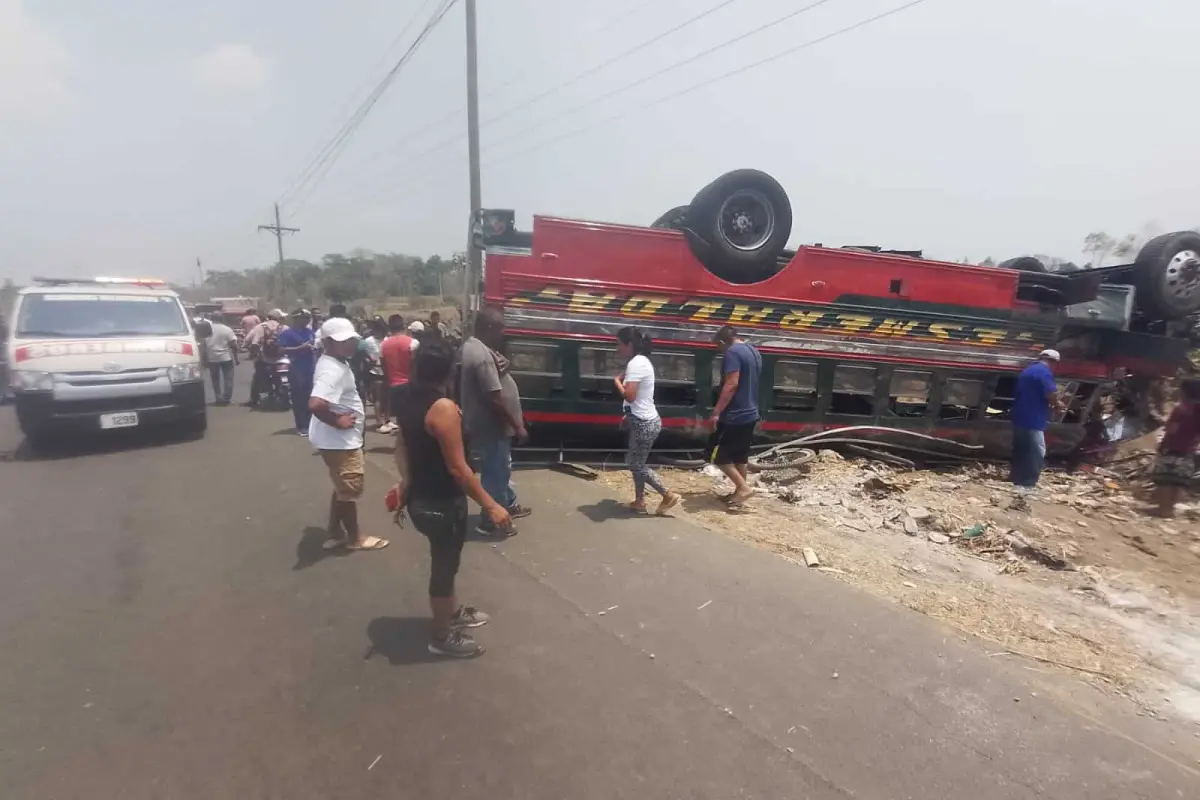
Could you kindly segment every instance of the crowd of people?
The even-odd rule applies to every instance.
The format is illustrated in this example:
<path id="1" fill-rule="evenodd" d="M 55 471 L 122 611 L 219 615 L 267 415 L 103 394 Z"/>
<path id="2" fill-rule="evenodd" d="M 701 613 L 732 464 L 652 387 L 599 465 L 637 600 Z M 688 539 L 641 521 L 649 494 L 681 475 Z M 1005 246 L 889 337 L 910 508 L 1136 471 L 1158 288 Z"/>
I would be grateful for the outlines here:
<path id="1" fill-rule="evenodd" d="M 291 358 L 291 392 L 296 428 L 320 453 L 332 483 L 326 548 L 373 552 L 388 547 L 388 539 L 362 532 L 356 506 L 364 491 L 364 444 L 367 400 L 374 402 L 376 430 L 395 436 L 395 463 L 401 479 L 387 496 L 398 521 L 404 513 L 429 541 L 431 558 L 429 593 L 433 622 L 429 650 L 440 656 L 474 657 L 484 650 L 466 630 L 488 623 L 485 612 L 458 603 L 454 585 L 469 527 L 468 497 L 483 509 L 474 532 L 484 539 L 503 539 L 517 534 L 514 521 L 532 512 L 520 503 L 512 483 L 512 447 L 528 438 L 518 389 L 503 351 L 504 321 L 502 310 L 486 306 L 475 316 L 473 333 L 460 344 L 434 313 L 428 321 L 407 321 L 395 314 L 386 320 L 352 321 L 335 305 L 325 320 L 303 308 L 286 317 L 275 309 L 263 321 L 251 312 L 242 321 L 245 344 L 256 366 L 250 404 L 257 404 L 273 358 Z M 721 355 L 721 388 L 712 413 L 708 457 L 735 487 L 724 499 L 731 509 L 741 508 L 754 494 L 747 480 L 751 446 L 758 423 L 762 354 L 726 324 L 713 339 Z M 654 343 L 644 331 L 629 326 L 617 332 L 615 347 L 625 367 L 612 379 L 621 403 L 634 496 L 628 507 L 632 514 L 651 514 L 645 498 L 648 488 L 661 497 L 653 513 L 664 516 L 682 500 L 649 465 L 649 456 L 663 426 L 655 401 Z M 1026 510 L 1045 464 L 1045 431 L 1056 413 L 1066 409 L 1053 374 L 1062 357 L 1056 350 L 1046 350 L 1018 376 L 1012 411 L 1014 508 Z M 1153 472 L 1157 484 L 1156 513 L 1169 515 L 1193 472 L 1193 453 L 1200 440 L 1200 380 L 1183 383 L 1181 401 L 1170 417 Z M 196 330 L 203 338 L 218 404 L 228 404 L 238 355 L 237 336 L 226 324 L 205 322 Z"/>
<path id="2" fill-rule="evenodd" d="M 473 333 L 460 344 L 434 312 L 428 321 L 406 321 L 399 315 L 354 322 L 336 305 L 325 319 L 303 308 L 288 315 L 273 309 L 262 320 L 253 310 L 240 322 L 246 350 L 255 367 L 249 405 L 257 406 L 270 381 L 271 365 L 284 355 L 290 359 L 291 404 L 298 434 L 307 437 L 320 454 L 331 481 L 326 550 L 381 551 L 390 541 L 361 530 L 357 504 L 364 493 L 366 406 L 373 401 L 377 431 L 395 436 L 395 463 L 401 479 L 388 495 L 392 511 L 408 517 L 429 542 L 431 558 L 429 593 L 433 622 L 429 650 L 440 656 L 473 657 L 484 650 L 465 630 L 488 623 L 486 613 L 458 603 L 454 582 L 469 529 L 468 497 L 483 510 L 474 531 L 480 538 L 498 540 L 517 535 L 514 521 L 530 515 L 532 509 L 520 503 L 512 481 L 512 447 L 528 438 L 518 389 L 503 351 L 504 321 L 502 310 L 486 306 L 475 316 Z M 654 513 L 665 516 L 682 498 L 667 487 L 647 462 L 662 425 L 655 401 L 655 369 L 650 357 L 654 342 L 642 331 L 632 327 L 619 330 L 615 347 L 626 366 L 613 380 L 624 410 L 622 427 L 627 431 L 627 463 L 635 484 L 630 513 L 650 514 L 646 501 L 647 486 L 661 496 Z M 758 390 L 762 357 L 728 325 L 717 332 L 716 343 L 723 357 L 723 387 L 712 417 L 711 458 L 736 486 L 727 501 L 736 508 L 752 496 L 746 480 L 751 440 L 758 420 Z M 239 360 L 238 334 L 222 322 L 204 321 L 198 325 L 218 404 L 227 404 L 231 398 L 233 369 Z"/>

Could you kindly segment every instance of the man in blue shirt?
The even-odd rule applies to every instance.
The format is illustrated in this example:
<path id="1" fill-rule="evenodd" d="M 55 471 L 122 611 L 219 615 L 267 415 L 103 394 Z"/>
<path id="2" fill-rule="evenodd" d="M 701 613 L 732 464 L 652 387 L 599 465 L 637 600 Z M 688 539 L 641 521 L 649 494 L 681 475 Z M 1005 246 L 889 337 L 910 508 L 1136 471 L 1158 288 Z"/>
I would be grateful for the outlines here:
<path id="1" fill-rule="evenodd" d="M 1012 508 L 1028 510 L 1028 497 L 1035 488 L 1044 465 L 1046 449 L 1044 432 L 1050 420 L 1051 412 L 1062 408 L 1053 372 L 1060 360 L 1060 355 L 1056 350 L 1048 349 L 1041 352 L 1037 360 L 1021 372 L 1017 380 L 1011 415 L 1013 434 L 1011 473 L 1010 477 L 1017 494 Z"/>
<path id="2" fill-rule="evenodd" d="M 291 402 L 297 434 L 307 438 L 311 414 L 308 408 L 309 398 L 312 392 L 315 363 L 315 336 L 310 324 L 312 318 L 306 309 L 298 309 L 291 314 L 291 325 L 278 334 L 278 344 L 282 353 L 290 358 L 289 379 Z"/>
<path id="3" fill-rule="evenodd" d="M 749 455 L 755 429 L 759 420 L 758 391 L 763 359 L 755 348 L 738 338 L 734 327 L 726 325 L 719 330 L 714 339 L 722 356 L 722 382 L 720 394 L 709 422 L 716 428 L 709 444 L 709 457 L 734 484 L 735 490 L 728 498 L 730 505 L 741 505 L 753 495 L 746 481 Z"/>

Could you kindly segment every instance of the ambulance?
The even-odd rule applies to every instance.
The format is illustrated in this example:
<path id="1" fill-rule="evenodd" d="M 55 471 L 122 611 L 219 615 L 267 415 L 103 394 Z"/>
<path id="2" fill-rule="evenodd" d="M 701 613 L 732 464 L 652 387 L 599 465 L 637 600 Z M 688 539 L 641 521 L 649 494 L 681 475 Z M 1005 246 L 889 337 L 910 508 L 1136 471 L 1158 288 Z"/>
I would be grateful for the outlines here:
<path id="1" fill-rule="evenodd" d="M 20 290 L 10 320 L 6 349 L 10 387 L 20 428 L 32 444 L 61 431 L 90 432 L 153 426 L 170 426 L 195 437 L 202 436 L 207 426 L 205 391 L 198 343 L 181 299 L 161 279 L 99 278 L 35 278 L 32 286 Z"/>

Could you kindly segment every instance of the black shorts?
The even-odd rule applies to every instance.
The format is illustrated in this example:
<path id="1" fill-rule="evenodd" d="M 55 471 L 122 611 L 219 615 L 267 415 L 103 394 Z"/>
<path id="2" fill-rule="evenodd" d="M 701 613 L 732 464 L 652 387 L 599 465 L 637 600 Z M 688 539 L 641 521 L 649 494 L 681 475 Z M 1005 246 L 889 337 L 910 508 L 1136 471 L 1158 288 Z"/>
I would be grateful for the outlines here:
<path id="1" fill-rule="evenodd" d="M 730 424 L 719 422 L 708 443 L 707 459 L 710 463 L 739 465 L 748 463 L 752 443 L 757 421 L 741 424 Z"/>

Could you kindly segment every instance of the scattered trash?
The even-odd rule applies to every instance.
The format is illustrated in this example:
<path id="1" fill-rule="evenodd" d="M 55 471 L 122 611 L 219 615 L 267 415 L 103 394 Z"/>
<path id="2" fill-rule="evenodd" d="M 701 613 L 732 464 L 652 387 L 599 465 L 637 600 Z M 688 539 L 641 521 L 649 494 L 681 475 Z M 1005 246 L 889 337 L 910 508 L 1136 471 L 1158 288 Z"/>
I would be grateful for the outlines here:
<path id="1" fill-rule="evenodd" d="M 951 541 L 948 535 L 938 532 L 930 532 L 927 536 L 928 540 L 936 544 L 947 544 Z"/>
<path id="2" fill-rule="evenodd" d="M 616 610 L 620 607 L 616 605 L 614 605 L 607 608 L 606 611 L 611 611 Z"/>
<path id="3" fill-rule="evenodd" d="M 816 567 L 820 566 L 820 562 L 816 553 L 812 548 L 804 547 L 802 553 L 807 567 Z"/>
<path id="4" fill-rule="evenodd" d="M 971 539 L 976 538 L 984 534 L 988 528 L 988 524 L 981 522 L 971 526 L 963 531 L 962 538 L 967 539 Z"/>
<path id="5" fill-rule="evenodd" d="M 367 769 L 369 771 L 382 759 L 382 754 L 379 754 L 371 763 Z"/>
<path id="6" fill-rule="evenodd" d="M 713 600 L 709 600 L 697 607 L 697 610 L 702 610 L 712 604 Z"/>

